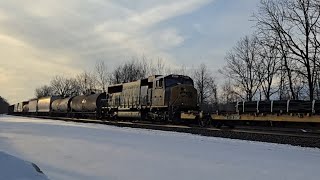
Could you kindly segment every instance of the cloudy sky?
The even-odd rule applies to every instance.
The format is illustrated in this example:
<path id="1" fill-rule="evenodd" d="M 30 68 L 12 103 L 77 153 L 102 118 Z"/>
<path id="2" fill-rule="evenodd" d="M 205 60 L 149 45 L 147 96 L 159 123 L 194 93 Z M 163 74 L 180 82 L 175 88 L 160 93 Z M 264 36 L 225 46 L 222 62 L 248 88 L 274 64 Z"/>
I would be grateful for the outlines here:
<path id="1" fill-rule="evenodd" d="M 178 66 L 182 64 L 189 68 L 197 66 L 201 62 L 206 63 L 211 70 L 215 71 L 224 65 L 224 55 L 241 37 L 251 33 L 253 24 L 250 20 L 252 14 L 256 9 L 259 0 L 86 0 L 0 0 L 0 95 L 7 99 L 11 104 L 33 97 L 35 88 L 44 84 L 57 74 L 72 76 L 84 70 L 92 70 L 96 61 L 101 60 L 105 61 L 111 69 L 128 57 L 144 55 L 151 58 L 156 58 L 160 57 L 173 66 Z"/>

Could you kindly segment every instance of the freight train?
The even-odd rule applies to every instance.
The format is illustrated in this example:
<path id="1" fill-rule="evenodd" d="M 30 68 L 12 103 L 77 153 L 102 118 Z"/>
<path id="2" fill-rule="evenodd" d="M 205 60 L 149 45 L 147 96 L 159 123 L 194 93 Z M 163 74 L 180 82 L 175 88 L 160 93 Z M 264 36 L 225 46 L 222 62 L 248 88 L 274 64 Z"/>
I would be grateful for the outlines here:
<path id="1" fill-rule="evenodd" d="M 286 124 L 320 126 L 320 100 L 308 101 L 291 100 L 269 101 L 236 102 L 227 104 L 221 104 L 215 107 L 209 112 L 204 113 L 199 107 L 197 103 L 197 91 L 194 87 L 193 81 L 190 77 L 181 75 L 171 75 L 163 76 L 155 75 L 147 78 L 131 82 L 112 85 L 107 88 L 107 92 L 102 93 L 68 97 L 51 96 L 37 99 L 33 99 L 9 106 L 9 114 L 32 115 L 60 116 L 74 118 L 92 118 L 104 120 L 131 119 L 146 121 L 169 122 L 189 124 L 190 123 L 197 123 L 201 126 L 208 126 L 212 125 L 219 128 L 224 125 L 231 127 L 241 124 L 260 124 L 273 126 L 278 125 L 282 126 Z"/>
<path id="2" fill-rule="evenodd" d="M 172 75 L 162 76 L 157 75 L 131 82 L 112 85 L 107 88 L 107 92 L 95 94 L 91 94 L 71 97 L 65 97 L 53 96 L 30 100 L 15 104 L 9 107 L 9 113 L 15 114 L 30 115 L 63 116 L 75 118 L 85 118 L 92 117 L 103 120 L 128 119 L 137 119 L 145 121 L 150 121 L 175 122 L 179 123 L 184 122 L 197 122 L 202 119 L 202 115 L 197 104 L 197 91 L 194 87 L 194 82 L 190 77 L 181 75 Z"/>

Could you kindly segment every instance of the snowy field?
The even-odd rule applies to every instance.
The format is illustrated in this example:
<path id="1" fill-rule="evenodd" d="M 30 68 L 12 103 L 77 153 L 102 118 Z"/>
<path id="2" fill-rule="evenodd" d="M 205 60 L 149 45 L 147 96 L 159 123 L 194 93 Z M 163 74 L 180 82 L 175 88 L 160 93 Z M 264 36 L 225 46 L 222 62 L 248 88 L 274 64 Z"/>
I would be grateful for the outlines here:
<path id="1" fill-rule="evenodd" d="M 104 125 L 86 124 L 6 116 L 0 116 L 0 150 L 7 153 L 37 164 L 46 175 L 52 180 L 87 180 L 91 179 L 112 180 L 196 180 L 212 179 L 223 180 L 268 180 L 272 179 L 283 180 L 319 179 L 320 155 L 320 149 L 295 147 L 287 145 L 282 145 L 207 137 L 178 133 L 114 127 Z"/>
<path id="2" fill-rule="evenodd" d="M 34 165 L 31 163 L 8 154 L 0 151 L 0 167 L 1 171 L 0 175 L 0 179 L 7 180 L 48 180 L 46 176 L 39 171 L 36 171 L 39 170 L 38 166 L 36 170 Z"/>

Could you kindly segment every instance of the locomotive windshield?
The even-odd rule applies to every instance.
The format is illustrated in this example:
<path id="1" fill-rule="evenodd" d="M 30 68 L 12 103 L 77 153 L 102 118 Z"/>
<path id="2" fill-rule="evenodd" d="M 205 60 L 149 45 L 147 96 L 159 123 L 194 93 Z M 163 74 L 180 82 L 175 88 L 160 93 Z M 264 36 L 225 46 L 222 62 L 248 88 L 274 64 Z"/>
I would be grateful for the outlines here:
<path id="1" fill-rule="evenodd" d="M 184 76 L 185 77 L 178 76 L 180 77 L 174 77 L 170 76 L 172 77 L 166 77 L 165 80 L 165 85 L 166 87 L 170 87 L 181 84 L 190 85 L 194 86 L 193 85 L 193 80 L 191 78 Z"/>

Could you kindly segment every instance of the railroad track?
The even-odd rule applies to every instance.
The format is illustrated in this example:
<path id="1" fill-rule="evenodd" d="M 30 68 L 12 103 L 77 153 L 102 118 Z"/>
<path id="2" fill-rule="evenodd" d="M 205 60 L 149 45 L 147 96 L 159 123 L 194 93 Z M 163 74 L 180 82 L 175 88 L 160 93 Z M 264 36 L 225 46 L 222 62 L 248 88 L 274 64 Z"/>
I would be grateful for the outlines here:
<path id="1" fill-rule="evenodd" d="M 306 132 L 295 129 L 285 129 L 281 130 L 281 128 L 271 129 L 259 127 L 254 127 L 250 129 L 249 127 L 240 127 L 232 129 L 228 128 L 224 128 L 220 129 L 216 128 L 203 128 L 191 126 L 166 124 L 157 124 L 142 122 L 120 121 L 105 121 L 90 119 L 76 119 L 61 117 L 37 116 L 27 116 L 27 117 L 47 119 L 51 119 L 65 121 L 73 122 L 90 123 L 95 123 L 108 125 L 120 127 L 126 127 L 157 130 L 177 132 L 195 134 L 205 136 L 216 137 L 245 140 L 265 142 L 283 144 L 288 144 L 296 146 L 309 147 L 315 147 L 320 148 L 320 132 Z"/>

